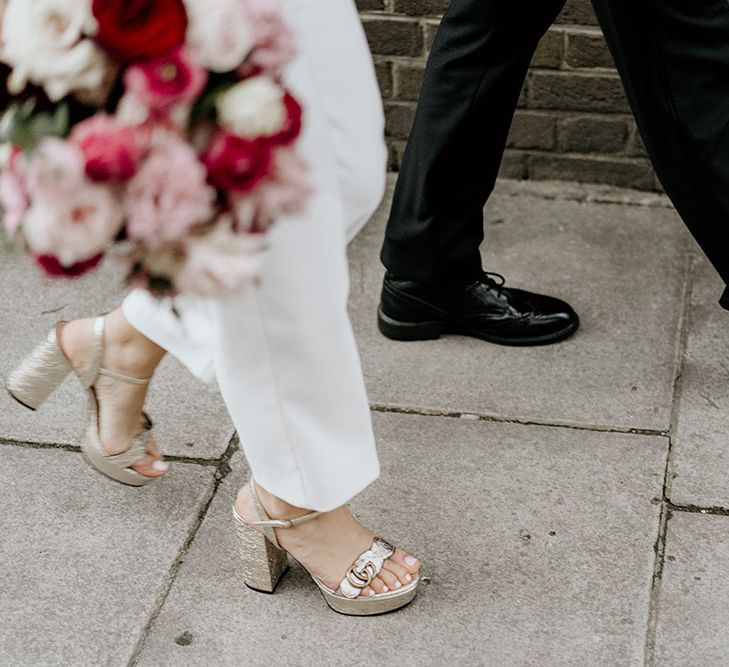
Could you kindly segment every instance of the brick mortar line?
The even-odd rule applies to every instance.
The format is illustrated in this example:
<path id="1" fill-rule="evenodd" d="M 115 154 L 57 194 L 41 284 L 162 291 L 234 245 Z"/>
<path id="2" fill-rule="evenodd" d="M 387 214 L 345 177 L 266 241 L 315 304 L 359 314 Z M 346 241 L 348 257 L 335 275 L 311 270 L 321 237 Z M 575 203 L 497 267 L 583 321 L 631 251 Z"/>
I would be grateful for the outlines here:
<path id="1" fill-rule="evenodd" d="M 149 617 L 139 636 L 128 662 L 128 667 L 134 667 L 138 664 L 152 628 L 162 610 L 187 555 L 195 539 L 213 501 L 222 483 L 231 472 L 229 462 L 239 448 L 238 438 L 235 434 L 231 439 L 225 453 L 220 459 L 210 487 L 209 493 L 191 526 L 186 539 L 177 554 L 158 595 Z"/>
<path id="2" fill-rule="evenodd" d="M 659 607 L 662 578 L 665 565 L 666 545 L 668 527 L 673 511 L 691 512 L 706 514 L 716 514 L 721 512 L 721 508 L 702 508 L 690 506 L 678 506 L 671 503 L 670 498 L 672 486 L 672 474 L 675 452 L 674 446 L 683 386 L 683 375 L 691 323 L 691 306 L 694 287 L 696 259 L 695 255 L 690 255 L 685 270 L 685 284 L 683 294 L 683 307 L 679 323 L 679 342 L 675 360 L 676 368 L 673 387 L 669 435 L 662 489 L 661 508 L 658 525 L 657 537 L 654 546 L 655 555 L 649 602 L 648 618 L 644 654 L 644 667 L 656 667 L 655 655 L 659 614 Z M 729 516 L 729 510 L 723 511 Z"/>
<path id="3" fill-rule="evenodd" d="M 552 157 L 558 159 L 587 159 L 602 163 L 611 164 L 623 164 L 627 165 L 640 164 L 650 164 L 650 159 L 646 156 L 632 156 L 626 153 L 595 153 L 587 152 L 583 153 L 571 151 L 572 152 L 553 150 L 548 150 L 536 148 L 520 148 L 513 146 L 507 146 L 506 150 L 543 157 Z M 598 183 L 586 183 L 583 185 L 606 185 Z M 646 190 L 637 190 L 640 192 L 654 192 Z M 538 182 L 542 179 L 532 179 Z M 405 103 L 399 102 L 398 106 Z"/>

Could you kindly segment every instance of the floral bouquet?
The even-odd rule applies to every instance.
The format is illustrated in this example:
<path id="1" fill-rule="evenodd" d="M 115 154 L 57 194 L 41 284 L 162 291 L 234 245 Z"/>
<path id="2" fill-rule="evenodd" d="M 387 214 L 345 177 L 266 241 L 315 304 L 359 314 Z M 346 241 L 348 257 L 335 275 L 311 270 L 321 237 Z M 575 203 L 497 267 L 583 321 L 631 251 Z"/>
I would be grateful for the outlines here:
<path id="1" fill-rule="evenodd" d="M 1 0 L 0 89 L 2 100 L 0 127 L 0 195 L 4 227 L 49 275 L 78 276 L 97 266 L 109 249 L 123 259 L 128 281 L 163 296 L 181 292 L 215 296 L 241 289 L 257 277 L 266 230 L 281 216 L 299 212 L 309 196 L 306 165 L 295 149 L 302 125 L 302 107 L 282 84 L 281 72 L 294 56 L 293 37 L 273 0 Z"/>

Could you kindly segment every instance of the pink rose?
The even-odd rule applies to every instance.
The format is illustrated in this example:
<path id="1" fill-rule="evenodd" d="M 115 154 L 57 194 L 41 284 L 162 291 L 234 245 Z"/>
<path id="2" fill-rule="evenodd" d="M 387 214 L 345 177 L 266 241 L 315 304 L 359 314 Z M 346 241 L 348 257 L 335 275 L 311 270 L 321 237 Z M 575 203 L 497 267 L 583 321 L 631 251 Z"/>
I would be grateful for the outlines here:
<path id="1" fill-rule="evenodd" d="M 194 64 L 188 59 L 184 49 L 179 49 L 164 56 L 130 66 L 124 77 L 126 92 L 147 108 L 153 117 L 164 117 L 175 107 L 191 104 L 206 86 L 208 74 L 206 70 Z"/>
<path id="2" fill-rule="evenodd" d="M 146 151 L 146 131 L 118 124 L 113 117 L 100 113 L 76 125 L 71 134 L 70 138 L 83 152 L 86 162 L 85 168 L 86 174 L 92 181 L 103 182 L 108 181 L 117 182 L 129 180 L 136 172 L 139 164 Z"/>
<path id="3" fill-rule="evenodd" d="M 248 0 L 245 4 L 251 23 L 255 47 L 241 69 L 241 74 L 245 76 L 262 73 L 274 76 L 279 76 L 296 55 L 296 40 L 293 32 L 283 20 L 280 4 L 277 0 Z"/>
<path id="4" fill-rule="evenodd" d="M 206 182 L 207 173 L 193 149 L 181 139 L 170 133 L 156 135 L 151 152 L 127 187 L 126 208 L 128 218 L 127 232 L 130 239 L 143 243 L 150 249 L 156 249 L 168 242 L 178 242 L 184 239 L 193 227 L 209 223 L 213 216 L 216 193 Z"/>
<path id="5" fill-rule="evenodd" d="M 308 165 L 296 152 L 288 150 L 278 150 L 275 155 L 273 165 L 268 177 L 253 191 L 244 195 L 234 194 L 229 198 L 235 219 L 237 230 L 253 233 L 264 232 L 282 216 L 291 216 L 301 213 L 312 191 L 308 176 Z"/>
<path id="6" fill-rule="evenodd" d="M 19 168 L 18 162 L 21 155 L 19 149 L 13 149 L 6 167 L 0 175 L 0 205 L 3 209 L 3 224 L 7 233 L 12 236 L 19 228 L 29 205 L 28 197 Z"/>
<path id="7" fill-rule="evenodd" d="M 208 170 L 208 181 L 216 187 L 225 191 L 230 191 L 242 193 L 248 192 L 264 179 L 270 171 L 272 159 L 272 151 L 270 146 L 267 142 L 255 139 L 252 140 L 236 136 L 220 131 L 212 139 L 202 156 L 202 160 Z"/>

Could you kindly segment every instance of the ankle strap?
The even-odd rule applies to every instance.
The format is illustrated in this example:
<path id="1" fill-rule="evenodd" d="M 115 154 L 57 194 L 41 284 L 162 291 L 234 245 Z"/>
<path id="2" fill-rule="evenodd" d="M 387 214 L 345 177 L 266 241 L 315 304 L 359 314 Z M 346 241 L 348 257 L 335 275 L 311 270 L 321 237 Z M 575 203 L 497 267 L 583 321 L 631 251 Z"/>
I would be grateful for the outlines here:
<path id="1" fill-rule="evenodd" d="M 274 529 L 279 529 L 292 528 L 305 523 L 314 519 L 322 514 L 319 512 L 313 512 L 291 519 L 274 520 L 269 517 L 259 497 L 254 480 L 251 478 L 250 483 L 250 487 L 253 503 L 260 520 L 249 522 L 250 525 L 262 528 L 265 535 L 274 545 L 280 548 Z"/>
<path id="2" fill-rule="evenodd" d="M 124 382 L 131 384 L 140 385 L 145 385 L 150 384 L 151 378 L 147 378 L 143 379 L 131 377 L 114 372 L 104 368 L 99 368 L 98 375 L 102 375 Z"/>
<path id="3" fill-rule="evenodd" d="M 310 521 L 320 516 L 320 512 L 314 512 L 288 520 L 267 520 L 250 522 L 251 525 L 266 528 L 292 528 Z"/>
<path id="4" fill-rule="evenodd" d="M 88 371 L 81 377 L 81 381 L 86 388 L 93 386 L 100 375 L 106 376 L 119 381 L 137 385 L 148 385 L 152 378 L 136 378 L 128 376 L 101 367 L 104 351 L 105 316 L 99 316 L 94 322 L 93 341 L 92 360 Z"/>

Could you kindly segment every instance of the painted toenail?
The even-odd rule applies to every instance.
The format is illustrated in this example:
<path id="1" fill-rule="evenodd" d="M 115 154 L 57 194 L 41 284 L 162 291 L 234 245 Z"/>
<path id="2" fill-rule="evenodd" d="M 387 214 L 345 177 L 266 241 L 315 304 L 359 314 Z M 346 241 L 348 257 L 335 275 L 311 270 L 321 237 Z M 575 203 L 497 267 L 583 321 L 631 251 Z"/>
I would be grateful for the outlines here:
<path id="1" fill-rule="evenodd" d="M 407 556 L 404 560 L 407 565 L 412 567 L 418 564 L 418 560 L 415 558 L 411 556 Z"/>
<path id="2" fill-rule="evenodd" d="M 166 462 L 157 460 L 152 463 L 152 467 L 154 471 L 161 472 L 166 472 L 169 468 L 169 464 Z"/>
<path id="3" fill-rule="evenodd" d="M 405 577 L 405 578 L 407 582 L 411 582 L 412 580 L 412 576 L 409 574 L 408 573 Z"/>
<path id="4" fill-rule="evenodd" d="M 384 593 L 389 592 L 389 588 L 387 586 L 383 586 L 382 592 Z"/>
<path id="5" fill-rule="evenodd" d="M 396 589 L 401 587 L 403 585 L 398 581 L 397 580 L 394 584 L 394 586 Z"/>

